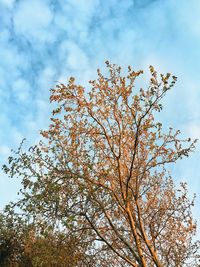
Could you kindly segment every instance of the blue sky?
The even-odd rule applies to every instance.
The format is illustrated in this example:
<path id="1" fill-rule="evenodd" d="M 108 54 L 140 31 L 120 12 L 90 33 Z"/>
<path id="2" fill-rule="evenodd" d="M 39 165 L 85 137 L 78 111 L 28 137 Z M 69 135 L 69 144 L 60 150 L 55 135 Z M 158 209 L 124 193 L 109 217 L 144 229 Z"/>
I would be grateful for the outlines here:
<path id="1" fill-rule="evenodd" d="M 171 72 L 178 77 L 178 82 L 173 91 L 169 93 L 165 100 L 165 107 L 160 117 L 166 127 L 171 126 L 181 130 L 186 137 L 200 138 L 200 14 L 200 0 L 123 0 L 27 0 L 0 0 L 0 123 L 1 127 L 0 136 L 0 162 L 4 163 L 10 153 L 10 149 L 18 147 L 21 140 L 26 136 L 28 145 L 34 143 L 40 138 L 39 130 L 47 127 L 50 112 L 49 97 L 49 88 L 54 86 L 57 81 L 65 82 L 69 76 L 75 76 L 79 82 L 86 85 L 88 80 L 95 78 L 97 67 L 104 68 L 104 63 L 107 59 L 122 66 L 132 65 L 137 69 L 141 68 L 147 71 L 149 64 L 153 65 L 159 72 Z M 189 159 L 181 161 L 171 170 L 177 181 L 184 180 L 188 181 L 190 192 L 197 192 L 197 206 L 195 210 L 195 218 L 200 217 L 200 181 L 199 162 L 200 150 L 198 146 L 196 151 Z M 7 178 L 1 173 L 0 180 L 0 208 L 9 200 L 15 199 L 19 183 Z"/>

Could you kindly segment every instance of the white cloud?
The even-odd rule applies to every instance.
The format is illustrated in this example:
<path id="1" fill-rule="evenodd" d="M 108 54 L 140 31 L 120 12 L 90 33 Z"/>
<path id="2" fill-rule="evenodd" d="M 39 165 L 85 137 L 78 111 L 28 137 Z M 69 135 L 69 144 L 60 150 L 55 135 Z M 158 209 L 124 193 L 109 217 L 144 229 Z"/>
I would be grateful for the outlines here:
<path id="1" fill-rule="evenodd" d="M 176 11 L 176 16 L 177 22 L 181 32 L 191 34 L 194 36 L 192 37 L 200 37 L 200 18 L 199 14 L 200 8 L 200 1 L 193 0 L 189 1 L 185 1 L 187 0 L 183 1 L 182 2 L 180 8 L 177 8 Z M 174 3 L 175 7 L 178 4 Z"/>
<path id="2" fill-rule="evenodd" d="M 28 69 L 28 65 L 27 55 L 15 45 L 13 41 L 11 32 L 7 29 L 5 29 L 0 32 L 0 56 L 1 60 L 0 67 L 0 105 L 3 106 L 5 105 L 5 102 L 11 95 L 12 90 L 9 89 L 14 88 L 14 83 L 18 80 L 20 76 L 22 71 L 24 71 Z M 16 93 L 15 96 L 16 98 Z"/>
<path id="3" fill-rule="evenodd" d="M 56 69 L 52 66 L 47 64 L 41 72 L 38 78 L 38 86 L 40 89 L 38 93 L 41 95 L 42 92 L 42 96 L 40 96 L 47 99 L 45 100 L 49 100 L 47 98 L 49 93 L 49 89 L 53 87 L 55 83 Z"/>
<path id="4" fill-rule="evenodd" d="M 59 51 L 60 56 L 60 60 L 66 60 L 66 66 L 73 71 L 75 70 L 78 71 L 86 69 L 89 67 L 89 60 L 86 54 L 81 47 L 74 42 L 70 41 L 66 41 L 61 44 Z"/>
<path id="5" fill-rule="evenodd" d="M 54 25 L 59 29 L 57 30 L 61 30 L 65 32 L 66 36 L 62 36 L 64 40 L 65 39 L 78 40 L 78 42 L 87 42 L 88 38 L 88 35 L 92 27 L 93 19 L 97 16 L 102 13 L 100 7 L 100 1 L 98 0 L 80 0 L 76 1 L 70 0 L 68 1 L 61 1 L 60 4 L 60 12 L 56 12 L 54 15 Z"/>
<path id="6" fill-rule="evenodd" d="M 17 146 L 18 147 L 22 140 L 23 140 L 24 136 L 21 132 L 22 131 L 20 131 L 16 128 L 13 127 L 12 132 L 12 140 L 16 147 Z"/>
<path id="7" fill-rule="evenodd" d="M 6 145 L 1 145 L 0 148 L 0 154 L 4 157 L 6 158 L 10 155 L 11 151 L 10 147 Z"/>
<path id="8" fill-rule="evenodd" d="M 64 4 L 64 8 L 67 8 L 68 5 L 72 5 L 75 9 L 81 10 L 83 13 L 87 15 L 93 13 L 98 5 L 99 5 L 99 0 L 87 0 L 87 2 L 84 0 L 68 0 L 66 4 Z"/>
<path id="9" fill-rule="evenodd" d="M 21 0 L 18 5 L 15 12 L 14 17 L 14 24 L 16 32 L 16 33 L 21 34 L 28 38 L 29 39 L 33 38 L 38 41 L 52 41 L 53 37 L 49 31 L 50 30 L 49 28 L 53 18 L 53 15 L 49 7 L 45 2 L 46 1 L 32 0 Z"/>
<path id="10" fill-rule="evenodd" d="M 31 87 L 29 83 L 25 80 L 21 78 L 18 79 L 13 82 L 12 90 L 13 88 L 13 93 L 14 93 L 13 97 L 17 98 L 15 99 L 21 102 L 25 102 L 24 103 L 29 101 L 31 92 Z"/>
<path id="11" fill-rule="evenodd" d="M 200 140 L 200 122 L 193 122 L 191 123 L 190 123 L 186 125 L 186 129 L 187 135 L 193 139 L 197 139 Z"/>
<path id="12" fill-rule="evenodd" d="M 1 0 L 1 2 L 0 3 L 4 5 L 9 8 L 12 8 L 15 2 L 15 0 Z"/>

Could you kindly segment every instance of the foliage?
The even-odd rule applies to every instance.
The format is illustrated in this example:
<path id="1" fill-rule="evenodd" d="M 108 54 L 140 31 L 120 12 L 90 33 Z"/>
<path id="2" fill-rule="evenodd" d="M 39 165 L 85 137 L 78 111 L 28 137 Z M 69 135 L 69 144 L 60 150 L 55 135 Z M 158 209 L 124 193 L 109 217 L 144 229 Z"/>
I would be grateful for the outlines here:
<path id="1" fill-rule="evenodd" d="M 0 266 L 5 267 L 9 267 L 13 266 L 14 267 L 23 266 L 32 266 L 29 258 L 28 255 L 25 255 L 25 240 L 28 236 L 29 232 L 32 228 L 31 224 L 29 225 L 27 224 L 27 220 L 25 220 L 21 217 L 18 217 L 14 215 L 13 211 L 10 210 L 8 214 L 2 213 L 0 215 Z M 26 263 L 25 265 L 22 263 Z"/>
<path id="2" fill-rule="evenodd" d="M 75 233 L 76 238 L 81 232 L 81 245 L 86 244 L 84 254 L 96 261 L 90 262 L 91 266 L 121 266 L 148 267 L 155 266 L 160 267 L 196 266 L 198 242 L 192 242 L 196 232 L 196 224 L 192 218 L 191 211 L 193 200 L 188 200 L 186 184 L 182 182 L 179 188 L 175 187 L 173 180 L 165 167 L 188 155 L 194 149 L 196 140 L 184 139 L 180 136 L 180 131 L 175 131 L 171 128 L 164 134 L 161 123 L 155 120 L 155 114 L 162 110 L 161 100 L 174 85 L 177 78 L 170 74 L 160 75 L 150 66 L 150 82 L 146 90 L 136 88 L 136 79 L 142 75 L 142 71 L 135 72 L 129 67 L 127 76 L 122 76 L 120 67 L 106 62 L 108 69 L 108 77 L 103 75 L 98 69 L 98 76 L 96 80 L 90 81 L 91 89 L 87 91 L 81 86 L 76 84 L 74 78 L 70 78 L 67 85 L 59 84 L 52 90 L 51 101 L 57 105 L 52 114 L 51 123 L 48 130 L 41 132 L 45 140 L 37 146 L 31 147 L 28 153 L 22 151 L 21 146 L 14 156 L 9 158 L 10 166 L 4 166 L 4 170 L 12 176 L 18 176 L 22 178 L 22 198 L 17 204 L 23 211 L 29 214 L 45 229 L 49 227 L 62 229 L 66 234 Z"/>
<path id="3" fill-rule="evenodd" d="M 14 213 L 13 210 L 9 210 L 9 212 L 1 214 L 0 223 L 0 266 L 5 267 L 50 267 L 57 267 L 90 266 L 91 261 L 92 259 L 87 258 L 83 250 L 84 248 L 83 243 L 80 249 L 79 239 L 72 236 L 67 235 L 64 231 L 60 232 L 53 231 L 49 228 L 46 228 L 45 231 L 41 232 L 42 228 L 37 226 L 34 222 L 29 222 L 28 219 Z"/>

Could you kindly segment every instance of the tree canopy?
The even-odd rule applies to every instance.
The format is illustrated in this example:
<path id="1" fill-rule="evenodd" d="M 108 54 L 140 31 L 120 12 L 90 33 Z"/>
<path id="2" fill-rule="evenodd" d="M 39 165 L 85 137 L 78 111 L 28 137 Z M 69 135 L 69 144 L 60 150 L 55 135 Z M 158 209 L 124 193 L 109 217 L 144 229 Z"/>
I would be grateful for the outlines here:
<path id="1" fill-rule="evenodd" d="M 50 101 L 55 103 L 52 113 L 51 123 L 48 129 L 41 132 L 42 140 L 38 145 L 31 147 L 26 153 L 22 149 L 22 145 L 9 159 L 9 165 L 3 168 L 12 177 L 16 176 L 22 179 L 21 199 L 13 206 L 18 206 L 22 212 L 31 216 L 31 220 L 39 230 L 38 239 L 46 232 L 46 249 L 50 251 L 48 237 L 58 232 L 69 240 L 61 244 L 68 249 L 70 237 L 76 241 L 73 246 L 75 253 L 79 250 L 80 254 L 74 266 L 96 266 L 170 267 L 197 266 L 199 243 L 193 240 L 196 233 L 196 223 L 192 216 L 191 208 L 194 204 L 194 199 L 189 200 L 186 183 L 182 183 L 177 188 L 166 166 L 188 156 L 194 149 L 196 141 L 189 138 L 183 139 L 179 131 L 175 131 L 171 128 L 165 132 L 161 123 L 156 120 L 156 112 L 162 111 L 162 99 L 174 85 L 177 78 L 169 73 L 158 75 L 154 68 L 150 66 L 150 81 L 146 88 L 138 88 L 138 82 L 144 71 L 135 71 L 129 66 L 127 75 L 122 75 L 121 67 L 106 62 L 108 72 L 104 76 L 99 69 L 97 79 L 89 82 L 90 86 L 86 90 L 82 85 L 77 85 L 74 78 L 70 78 L 66 85 L 61 83 L 51 90 Z M 68 259 L 64 258 L 65 265 L 50 265 L 53 266 L 67 266 Z"/>

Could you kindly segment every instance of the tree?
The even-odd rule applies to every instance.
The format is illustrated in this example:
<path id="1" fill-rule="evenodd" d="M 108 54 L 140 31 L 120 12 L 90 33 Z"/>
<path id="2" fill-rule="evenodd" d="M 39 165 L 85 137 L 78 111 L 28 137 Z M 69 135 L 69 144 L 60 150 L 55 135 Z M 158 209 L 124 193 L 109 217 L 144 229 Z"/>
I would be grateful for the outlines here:
<path id="1" fill-rule="evenodd" d="M 121 75 L 121 68 L 106 61 L 108 72 L 108 77 L 103 75 L 98 69 L 98 78 L 90 83 L 90 91 L 86 91 L 82 86 L 76 84 L 74 78 L 70 78 L 67 85 L 59 84 L 53 89 L 50 99 L 57 106 L 53 110 L 49 129 L 41 132 L 44 139 L 39 145 L 30 148 L 29 153 L 23 152 L 21 146 L 14 157 L 9 158 L 10 166 L 4 166 L 4 170 L 9 173 L 12 177 L 16 175 L 22 178 L 22 199 L 17 203 L 22 209 L 47 225 L 57 225 L 68 232 L 82 233 L 82 244 L 88 244 L 84 254 L 96 260 L 90 266 L 132 266 L 136 267 L 197 266 L 198 252 L 199 243 L 193 241 L 196 231 L 196 224 L 192 217 L 191 210 L 195 200 L 188 200 L 186 183 L 181 183 L 177 189 L 167 169 L 167 165 L 171 164 L 184 157 L 188 157 L 189 153 L 194 150 L 196 140 L 185 139 L 181 138 L 180 131 L 174 131 L 171 127 L 167 133 L 163 132 L 161 123 L 156 121 L 155 114 L 162 110 L 161 100 L 174 85 L 177 78 L 168 73 L 164 75 L 158 75 L 154 68 L 150 65 L 150 82 L 146 90 L 136 88 L 137 78 L 142 75 L 142 71 L 135 72 L 128 66 L 128 76 Z"/>
<path id="2" fill-rule="evenodd" d="M 61 267 L 90 266 L 91 261 L 92 259 L 87 258 L 83 252 L 84 246 L 80 247 L 79 243 L 80 243 L 79 239 L 68 235 L 64 232 L 55 231 L 51 228 L 42 229 L 42 227 L 33 222 L 29 222 L 28 217 L 23 217 L 14 213 L 15 212 L 11 209 L 5 213 L 0 214 L 0 266 L 3 267 L 53 267 Z"/>
<path id="3" fill-rule="evenodd" d="M 7 213 L 1 213 L 0 216 L 0 266 L 5 267 L 19 267 L 28 266 L 32 267 L 31 260 L 27 254 L 25 252 L 25 241 L 28 237 L 29 233 L 33 228 L 31 224 L 28 224 L 28 221 L 20 216 L 20 217 L 16 216 L 13 212 L 13 210 L 10 210 L 10 212 L 6 214 Z"/>

